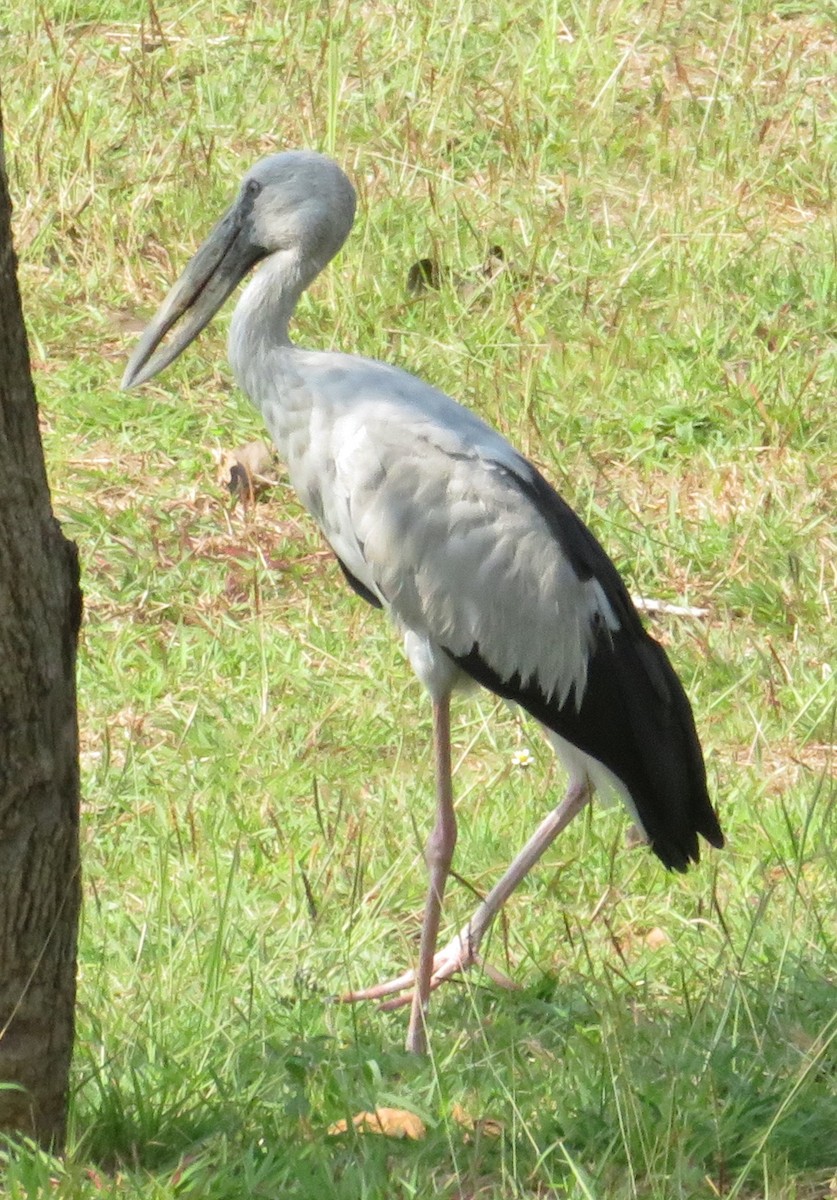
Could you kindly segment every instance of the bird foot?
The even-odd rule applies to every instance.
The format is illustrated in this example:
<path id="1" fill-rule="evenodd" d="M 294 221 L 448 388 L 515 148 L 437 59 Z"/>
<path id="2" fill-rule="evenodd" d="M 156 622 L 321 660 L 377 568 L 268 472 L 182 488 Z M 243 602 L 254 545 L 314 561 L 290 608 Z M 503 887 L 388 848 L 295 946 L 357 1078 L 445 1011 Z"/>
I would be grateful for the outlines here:
<path id="1" fill-rule="evenodd" d="M 467 926 L 434 956 L 429 987 L 430 992 L 435 991 L 443 982 L 475 965 L 479 966 L 492 981 L 504 988 L 515 989 L 520 987 L 496 968 L 486 963 L 478 954 L 469 936 L 470 930 Z M 390 996 L 381 1005 L 381 1011 L 393 1011 L 410 1003 L 416 982 L 416 971 L 411 969 L 394 979 L 368 988 L 347 993 L 339 997 L 340 1003 L 353 1003 L 368 1000 L 379 1000 Z"/>

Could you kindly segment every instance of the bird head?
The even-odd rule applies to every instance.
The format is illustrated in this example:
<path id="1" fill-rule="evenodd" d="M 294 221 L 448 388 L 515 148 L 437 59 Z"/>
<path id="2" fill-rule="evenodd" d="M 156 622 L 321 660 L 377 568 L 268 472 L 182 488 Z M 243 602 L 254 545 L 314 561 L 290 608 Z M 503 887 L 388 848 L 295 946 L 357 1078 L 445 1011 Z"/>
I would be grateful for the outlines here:
<path id="1" fill-rule="evenodd" d="M 352 227 L 356 201 L 353 186 L 338 165 L 327 157 L 311 151 L 289 151 L 264 158 L 246 173 L 235 201 L 208 235 L 146 328 L 128 364 L 121 385 L 126 389 L 147 381 L 171 363 L 201 331 L 252 267 L 264 258 L 279 254 L 287 261 L 288 275 L 301 291 L 339 250 Z M 160 344 L 181 318 L 186 318 L 165 345 Z"/>

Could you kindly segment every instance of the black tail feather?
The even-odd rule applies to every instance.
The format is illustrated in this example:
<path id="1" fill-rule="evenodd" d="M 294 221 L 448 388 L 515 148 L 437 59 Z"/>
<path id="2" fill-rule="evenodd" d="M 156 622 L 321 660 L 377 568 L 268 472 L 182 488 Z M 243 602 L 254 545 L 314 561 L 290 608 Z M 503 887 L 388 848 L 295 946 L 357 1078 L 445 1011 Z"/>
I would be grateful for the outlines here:
<path id="1" fill-rule="evenodd" d="M 725 841 L 708 795 L 703 757 L 688 699 L 662 647 L 639 626 L 614 632 L 602 631 L 588 667 L 587 682 L 580 708 L 571 694 L 563 705 L 544 696 L 536 680 L 523 683 L 518 675 L 504 682 L 483 658 L 477 645 L 466 656 L 452 656 L 466 673 L 493 692 L 520 705 L 545 726 L 610 769 L 628 789 L 652 848 L 667 868 L 683 871 L 699 858 L 698 833 L 714 846 L 721 847 Z"/>
<path id="2" fill-rule="evenodd" d="M 603 589 L 620 627 L 615 631 L 598 626 L 588 664 L 587 679 L 580 707 L 572 691 L 563 705 L 545 696 L 537 680 L 522 681 L 518 674 L 504 681 L 483 657 L 477 644 L 466 656 L 452 656 L 467 674 L 500 696 L 515 701 L 548 728 L 610 769 L 627 788 L 654 851 L 669 869 L 684 870 L 699 859 L 698 833 L 714 846 L 721 848 L 725 840 L 708 794 L 703 756 L 688 698 L 662 647 L 647 633 L 617 569 L 590 530 L 548 482 L 522 459 L 520 472 L 507 471 L 507 476 L 549 525 L 559 549 L 582 581 L 594 577 Z"/>

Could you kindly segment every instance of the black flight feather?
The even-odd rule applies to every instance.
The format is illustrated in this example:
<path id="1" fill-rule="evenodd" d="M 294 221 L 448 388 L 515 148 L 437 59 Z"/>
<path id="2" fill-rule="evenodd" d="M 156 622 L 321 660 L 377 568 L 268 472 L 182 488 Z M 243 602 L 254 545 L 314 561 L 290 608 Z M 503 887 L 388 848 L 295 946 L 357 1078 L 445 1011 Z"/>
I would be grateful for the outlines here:
<path id="1" fill-rule="evenodd" d="M 373 606 L 379 609 L 383 607 L 379 598 L 361 581 L 351 572 L 339 556 L 335 556 L 350 587 L 363 599 Z"/>
<path id="2" fill-rule="evenodd" d="M 620 623 L 619 631 L 598 628 L 588 664 L 587 681 L 580 707 L 572 691 L 563 705 L 545 695 L 536 679 L 522 682 L 518 674 L 504 680 L 493 670 L 476 644 L 467 655 L 450 655 L 467 674 L 493 692 L 520 705 L 545 726 L 609 768 L 627 787 L 654 852 L 668 868 L 684 871 L 690 860 L 699 861 L 698 833 L 719 848 L 725 841 L 708 795 L 703 757 L 689 701 L 662 647 L 646 631 L 618 572 L 592 533 L 547 481 L 526 463 L 524 475 L 501 467 L 547 522 L 580 579 L 597 578 Z"/>

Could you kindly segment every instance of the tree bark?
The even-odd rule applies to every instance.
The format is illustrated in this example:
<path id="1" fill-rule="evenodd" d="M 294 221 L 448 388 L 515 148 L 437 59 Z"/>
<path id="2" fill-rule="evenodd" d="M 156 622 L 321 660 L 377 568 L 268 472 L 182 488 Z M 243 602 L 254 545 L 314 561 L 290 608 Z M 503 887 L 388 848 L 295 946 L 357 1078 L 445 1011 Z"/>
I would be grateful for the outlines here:
<path id="1" fill-rule="evenodd" d="M 65 1136 L 69 1070 L 74 1031 L 77 924 L 80 903 L 78 742 L 75 685 L 75 659 L 82 604 L 76 546 L 64 538 L 51 508 L 11 238 L 10 205 L 3 156 L 2 117 L 0 113 L 0 1132 L 33 1137 L 44 1146 L 60 1150 Z"/>

